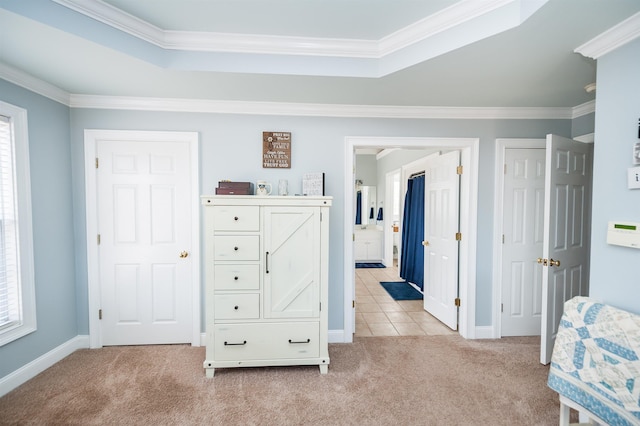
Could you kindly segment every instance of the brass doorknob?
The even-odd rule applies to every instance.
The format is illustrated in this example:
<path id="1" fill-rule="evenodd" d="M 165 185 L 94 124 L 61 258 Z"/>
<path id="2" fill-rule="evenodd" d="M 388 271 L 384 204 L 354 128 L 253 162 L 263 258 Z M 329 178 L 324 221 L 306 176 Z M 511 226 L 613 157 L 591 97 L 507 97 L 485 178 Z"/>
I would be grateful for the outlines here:
<path id="1" fill-rule="evenodd" d="M 182 251 L 179 256 L 180 258 L 184 258 L 188 257 L 189 253 L 186 251 Z"/>
<path id="2" fill-rule="evenodd" d="M 423 240 L 422 245 L 426 247 L 427 246 L 429 246 L 429 242 L 428 241 L 424 241 Z"/>
<path id="3" fill-rule="evenodd" d="M 550 266 L 554 266 L 559 267 L 560 265 L 560 261 L 558 260 L 553 260 L 551 257 L 549 260 L 549 264 Z"/>

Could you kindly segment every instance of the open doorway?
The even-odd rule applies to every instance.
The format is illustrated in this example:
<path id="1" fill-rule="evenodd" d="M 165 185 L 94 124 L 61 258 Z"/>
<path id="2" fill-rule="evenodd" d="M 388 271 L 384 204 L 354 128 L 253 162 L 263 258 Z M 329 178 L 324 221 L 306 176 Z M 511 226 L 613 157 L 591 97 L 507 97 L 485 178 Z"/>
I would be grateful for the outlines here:
<path id="1" fill-rule="evenodd" d="M 475 292 L 476 282 L 477 196 L 478 157 L 479 143 L 478 138 L 391 138 L 347 137 L 345 159 L 345 216 L 344 220 L 345 246 L 345 261 L 344 274 L 345 301 L 344 342 L 352 341 L 355 324 L 355 268 L 353 240 L 354 236 L 355 176 L 355 150 L 360 148 L 399 149 L 426 149 L 459 150 L 461 154 L 461 162 L 464 172 L 461 178 L 460 207 L 460 231 L 463 237 L 460 241 L 460 288 L 459 333 L 466 338 L 475 338 Z"/>

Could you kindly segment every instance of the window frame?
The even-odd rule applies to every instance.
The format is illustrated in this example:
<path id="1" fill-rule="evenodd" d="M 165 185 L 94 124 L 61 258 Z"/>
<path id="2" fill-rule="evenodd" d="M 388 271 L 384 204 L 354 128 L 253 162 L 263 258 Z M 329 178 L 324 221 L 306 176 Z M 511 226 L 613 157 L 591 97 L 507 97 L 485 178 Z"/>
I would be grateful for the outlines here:
<path id="1" fill-rule="evenodd" d="M 31 193 L 29 147 L 27 111 L 22 108 L 0 101 L 0 114 L 8 117 L 12 126 L 13 144 L 15 167 L 14 171 L 17 209 L 18 229 L 19 288 L 21 308 L 21 320 L 14 324 L 0 329 L 0 346 L 5 345 L 37 330 L 33 244 Z"/>

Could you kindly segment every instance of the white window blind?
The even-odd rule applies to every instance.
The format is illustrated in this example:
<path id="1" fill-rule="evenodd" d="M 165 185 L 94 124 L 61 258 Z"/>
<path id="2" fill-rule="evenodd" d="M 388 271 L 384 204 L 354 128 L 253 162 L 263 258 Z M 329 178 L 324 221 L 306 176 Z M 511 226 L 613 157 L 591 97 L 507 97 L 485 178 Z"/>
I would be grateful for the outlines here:
<path id="1" fill-rule="evenodd" d="M 19 286 L 19 267 L 17 231 L 16 195 L 15 180 L 15 162 L 11 121 L 8 117 L 0 115 L 0 330 L 17 325 L 22 321 L 21 304 Z"/>

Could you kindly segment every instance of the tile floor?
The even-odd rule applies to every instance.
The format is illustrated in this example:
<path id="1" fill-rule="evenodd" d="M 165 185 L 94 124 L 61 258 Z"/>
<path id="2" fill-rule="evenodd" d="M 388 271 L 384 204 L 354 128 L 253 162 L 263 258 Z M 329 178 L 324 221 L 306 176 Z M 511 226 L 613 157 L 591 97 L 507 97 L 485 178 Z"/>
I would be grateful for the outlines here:
<path id="1" fill-rule="evenodd" d="M 394 301 L 379 283 L 383 281 L 402 281 L 398 276 L 397 267 L 387 268 L 356 268 L 356 289 L 356 330 L 355 335 L 360 337 L 373 336 L 441 335 L 457 333 L 444 325 L 424 310 L 422 300 Z"/>

